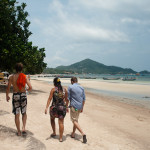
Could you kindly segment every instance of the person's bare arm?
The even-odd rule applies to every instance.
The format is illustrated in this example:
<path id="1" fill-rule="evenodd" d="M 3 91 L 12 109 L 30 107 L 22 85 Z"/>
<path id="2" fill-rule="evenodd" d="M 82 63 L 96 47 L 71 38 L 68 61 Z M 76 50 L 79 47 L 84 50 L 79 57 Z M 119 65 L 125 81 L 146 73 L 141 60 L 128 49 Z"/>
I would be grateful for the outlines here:
<path id="1" fill-rule="evenodd" d="M 85 102 L 85 93 L 83 88 L 83 100 L 81 112 L 83 112 L 83 110 Z"/>
<path id="2" fill-rule="evenodd" d="M 67 112 L 69 112 L 68 107 L 69 100 L 68 99 L 68 93 L 66 89 L 65 90 L 65 96 L 66 108 Z"/>
<path id="3" fill-rule="evenodd" d="M 26 82 L 28 86 L 27 92 L 28 90 L 28 92 L 32 90 L 32 87 L 30 82 L 28 78 L 26 78 Z"/>
<path id="4" fill-rule="evenodd" d="M 82 107 L 81 112 L 83 112 L 83 108 L 84 108 L 85 101 L 83 101 L 83 103 Z"/>
<path id="5" fill-rule="evenodd" d="M 8 85 L 6 89 L 6 99 L 8 103 L 10 99 L 9 95 L 10 89 L 12 82 L 12 77 L 11 75 L 8 81 Z"/>
<path id="6" fill-rule="evenodd" d="M 47 104 L 45 110 L 45 114 L 47 114 L 47 110 L 49 106 L 52 99 L 53 95 L 55 89 L 53 88 L 50 93 L 49 97 L 47 101 Z"/>

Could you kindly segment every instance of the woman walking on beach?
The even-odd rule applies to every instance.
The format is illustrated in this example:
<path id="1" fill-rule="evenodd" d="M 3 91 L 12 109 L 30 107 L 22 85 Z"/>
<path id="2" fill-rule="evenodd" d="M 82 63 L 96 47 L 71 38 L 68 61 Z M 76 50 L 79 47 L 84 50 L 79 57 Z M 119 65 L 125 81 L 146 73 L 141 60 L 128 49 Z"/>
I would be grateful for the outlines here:
<path id="1" fill-rule="evenodd" d="M 45 114 L 47 114 L 47 111 L 53 97 L 52 105 L 51 103 L 50 110 L 50 117 L 51 125 L 53 132 L 51 135 L 51 137 L 55 137 L 56 135 L 56 131 L 55 118 L 58 118 L 59 128 L 59 141 L 62 142 L 63 140 L 64 123 L 64 118 L 66 114 L 66 110 L 68 113 L 68 101 L 67 96 L 68 98 L 67 90 L 61 86 L 61 82 L 59 78 L 55 77 L 53 82 L 54 84 L 54 88 L 52 88 L 48 99 L 47 102 L 46 108 L 45 110 Z"/>

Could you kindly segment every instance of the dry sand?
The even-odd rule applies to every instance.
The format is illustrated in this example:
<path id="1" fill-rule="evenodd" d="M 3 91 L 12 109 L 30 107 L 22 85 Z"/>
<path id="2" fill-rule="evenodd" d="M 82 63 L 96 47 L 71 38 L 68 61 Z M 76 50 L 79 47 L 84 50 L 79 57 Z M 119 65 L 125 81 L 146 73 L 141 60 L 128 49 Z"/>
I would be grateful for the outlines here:
<path id="1" fill-rule="evenodd" d="M 86 91 L 86 102 L 85 107 L 83 112 L 80 116 L 79 122 L 82 128 L 86 134 L 88 142 L 85 144 L 82 143 L 82 137 L 78 131 L 76 133 L 76 138 L 72 139 L 70 136 L 72 129 L 72 123 L 70 120 L 70 114 L 68 113 L 65 118 L 64 125 L 65 126 L 63 140 L 64 140 L 61 144 L 58 139 L 59 138 L 58 133 L 58 122 L 56 118 L 57 134 L 56 138 L 49 138 L 52 131 L 50 124 L 49 115 L 45 115 L 44 112 L 49 93 L 53 85 L 43 81 L 30 80 L 33 87 L 33 91 L 28 95 L 28 107 L 27 114 L 28 116 L 26 129 L 27 129 L 27 137 L 20 137 L 16 136 L 16 129 L 14 121 L 14 116 L 11 112 L 12 108 L 12 102 L 6 102 L 5 91 L 5 86 L 0 85 L 0 150 L 42 150 L 46 149 L 49 150 L 57 150 L 61 149 L 66 150 L 127 150 L 150 150 L 150 109 L 144 108 L 134 105 L 123 103 L 116 97 L 100 95 L 93 94 Z M 109 88 L 121 90 L 132 89 L 129 85 L 123 85 L 119 84 L 119 87 L 114 84 L 104 83 L 102 87 L 102 82 L 100 87 L 108 89 Z M 148 94 L 150 86 L 134 85 L 137 90 L 132 92 L 144 92 L 144 94 Z M 97 84 L 91 81 L 87 82 L 79 81 L 83 86 L 88 87 L 97 86 Z M 68 82 L 65 79 L 62 83 Z M 12 96 L 12 93 L 9 94 Z"/>

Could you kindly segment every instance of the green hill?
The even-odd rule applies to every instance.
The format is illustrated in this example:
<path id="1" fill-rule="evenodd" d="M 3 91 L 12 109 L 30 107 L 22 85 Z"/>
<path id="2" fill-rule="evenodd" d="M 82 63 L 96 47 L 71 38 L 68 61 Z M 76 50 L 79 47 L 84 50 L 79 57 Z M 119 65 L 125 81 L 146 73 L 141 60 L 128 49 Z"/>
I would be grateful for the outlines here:
<path id="1" fill-rule="evenodd" d="M 114 74 L 121 73 L 119 74 L 133 73 L 137 73 L 134 70 L 126 68 L 125 69 L 120 67 L 112 66 L 107 66 L 101 63 L 94 61 L 90 59 L 86 59 L 81 61 L 68 66 L 59 66 L 54 69 L 61 70 L 64 72 L 67 71 L 65 72 L 80 73 L 85 73 L 89 74 L 87 73 L 98 74 Z"/>

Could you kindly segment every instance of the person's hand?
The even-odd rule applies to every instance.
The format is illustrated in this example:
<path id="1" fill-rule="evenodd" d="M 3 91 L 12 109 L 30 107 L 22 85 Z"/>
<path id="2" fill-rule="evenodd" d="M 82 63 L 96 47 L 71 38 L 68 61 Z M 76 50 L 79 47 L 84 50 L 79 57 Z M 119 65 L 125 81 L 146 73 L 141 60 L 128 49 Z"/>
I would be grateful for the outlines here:
<path id="1" fill-rule="evenodd" d="M 9 102 L 10 98 L 8 95 L 6 98 L 7 102 Z"/>
<path id="2" fill-rule="evenodd" d="M 66 112 L 69 113 L 69 109 L 67 108 L 66 107 Z"/>
<path id="3" fill-rule="evenodd" d="M 45 114 L 47 114 L 47 107 L 45 110 Z"/>

